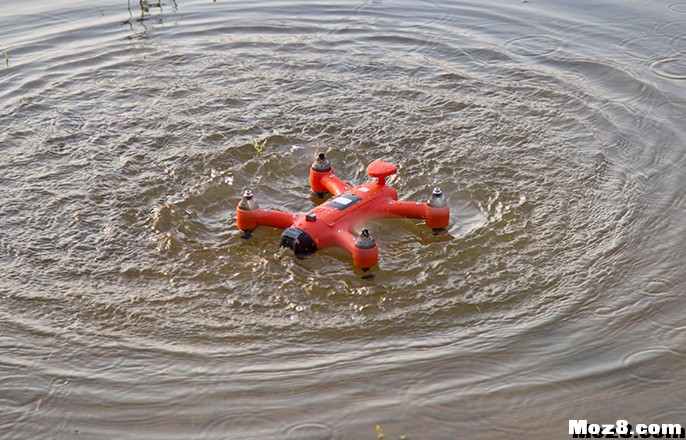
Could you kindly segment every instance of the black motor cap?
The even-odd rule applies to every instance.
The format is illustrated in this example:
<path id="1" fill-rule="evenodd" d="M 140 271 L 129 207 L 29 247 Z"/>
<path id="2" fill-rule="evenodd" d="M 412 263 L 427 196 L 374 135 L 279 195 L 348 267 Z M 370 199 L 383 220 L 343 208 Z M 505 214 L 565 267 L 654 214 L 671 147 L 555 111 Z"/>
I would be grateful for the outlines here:
<path id="1" fill-rule="evenodd" d="M 317 251 L 316 245 L 311 237 L 304 231 L 298 228 L 290 227 L 283 231 L 280 240 L 280 246 L 291 248 L 297 257 L 304 257 L 312 254 Z"/>

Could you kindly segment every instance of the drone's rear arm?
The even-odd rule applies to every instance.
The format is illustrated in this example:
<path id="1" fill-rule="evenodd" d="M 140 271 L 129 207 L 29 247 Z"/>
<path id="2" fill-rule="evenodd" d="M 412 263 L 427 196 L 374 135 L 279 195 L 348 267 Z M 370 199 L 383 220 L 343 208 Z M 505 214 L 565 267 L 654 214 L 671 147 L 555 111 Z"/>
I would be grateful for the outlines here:
<path id="1" fill-rule="evenodd" d="M 392 215 L 405 218 L 424 219 L 427 225 L 433 229 L 442 229 L 447 227 L 449 223 L 449 218 L 450 212 L 448 206 L 436 207 L 432 207 L 429 203 L 425 202 L 422 203 L 416 202 L 396 201 L 392 201 L 385 205 L 385 211 Z"/>

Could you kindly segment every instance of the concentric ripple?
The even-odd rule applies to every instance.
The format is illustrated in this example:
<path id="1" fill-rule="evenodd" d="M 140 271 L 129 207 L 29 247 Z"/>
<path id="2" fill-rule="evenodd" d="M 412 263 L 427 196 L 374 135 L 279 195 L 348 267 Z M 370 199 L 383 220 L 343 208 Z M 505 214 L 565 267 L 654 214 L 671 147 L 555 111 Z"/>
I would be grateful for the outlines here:
<path id="1" fill-rule="evenodd" d="M 38 15 L 18 5 L 0 19 L 8 37 L 0 42 L 10 61 L 0 68 L 0 146 L 0 224 L 0 349 L 0 412 L 0 430 L 15 438 L 55 436 L 93 438 L 374 438 L 378 424 L 388 438 L 559 438 L 570 419 L 650 421 L 648 415 L 683 413 L 673 406 L 684 387 L 683 311 L 686 150 L 682 3 L 657 8 L 636 4 L 604 5 L 617 20 L 602 19 L 572 4 L 444 2 L 299 2 L 109 1 L 97 6 L 77 0 L 42 6 Z M 424 200 L 437 185 L 449 196 L 452 224 L 438 237 L 417 220 L 379 220 L 368 225 L 380 247 L 380 266 L 372 279 L 362 278 L 343 251 L 324 250 L 302 261 L 278 246 L 279 231 L 261 228 L 247 241 L 237 232 L 234 209 L 244 189 L 252 189 L 261 206 L 299 212 L 311 210 L 307 170 L 318 152 L 326 152 L 338 175 L 355 185 L 366 181 L 365 166 L 375 158 L 398 164 L 399 174 L 392 182 L 403 200 Z"/>
<path id="2" fill-rule="evenodd" d="M 651 64 L 651 69 L 657 74 L 666 78 L 680 80 L 686 79 L 686 56 L 681 57 L 669 57 L 656 60 Z"/>

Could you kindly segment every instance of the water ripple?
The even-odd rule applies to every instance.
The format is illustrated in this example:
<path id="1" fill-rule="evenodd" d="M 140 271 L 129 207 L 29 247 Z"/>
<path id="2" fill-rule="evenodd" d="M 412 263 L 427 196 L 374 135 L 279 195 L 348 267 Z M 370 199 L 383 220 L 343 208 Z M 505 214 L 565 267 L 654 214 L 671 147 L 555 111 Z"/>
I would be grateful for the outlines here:
<path id="1" fill-rule="evenodd" d="M 686 2 L 674 2 L 676 3 L 669 4 L 667 7 L 668 10 L 676 14 L 686 14 Z"/>
<path id="2" fill-rule="evenodd" d="M 525 56 L 546 56 L 554 53 L 561 49 L 563 42 L 554 37 L 546 35 L 532 35 L 530 36 L 520 37 L 509 41 L 507 44 L 517 54 Z"/>
<path id="3" fill-rule="evenodd" d="M 678 56 L 676 57 L 667 57 L 654 60 L 650 65 L 651 70 L 656 74 L 663 77 L 671 79 L 680 80 L 686 79 L 686 56 Z"/>

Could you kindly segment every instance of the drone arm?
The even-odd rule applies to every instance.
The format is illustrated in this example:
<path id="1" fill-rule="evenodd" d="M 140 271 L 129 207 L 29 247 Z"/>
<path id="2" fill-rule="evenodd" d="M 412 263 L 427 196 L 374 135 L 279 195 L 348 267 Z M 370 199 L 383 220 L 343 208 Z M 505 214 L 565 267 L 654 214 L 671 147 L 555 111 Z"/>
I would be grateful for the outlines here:
<path id="1" fill-rule="evenodd" d="M 420 203 L 401 201 L 393 201 L 388 203 L 385 207 L 386 212 L 392 215 L 405 218 L 424 219 L 427 225 L 433 229 L 442 229 L 447 227 L 449 223 L 449 219 L 450 211 L 448 206 L 436 207 L 432 207 L 428 202 Z"/>
<path id="2" fill-rule="evenodd" d="M 265 209 L 260 208 L 253 210 L 246 210 L 237 208 L 236 212 L 238 229 L 242 231 L 251 231 L 258 226 L 267 226 L 280 229 L 285 229 L 291 226 L 297 217 L 297 215 L 277 210 Z"/>
<path id="3" fill-rule="evenodd" d="M 426 214 L 426 204 L 422 203 L 399 201 L 395 200 L 390 202 L 385 205 L 385 211 L 394 216 L 406 218 L 420 219 L 424 219 Z"/>
<path id="4" fill-rule="evenodd" d="M 335 196 L 337 196 L 351 189 L 351 186 L 340 179 L 334 174 L 334 170 L 324 153 L 319 153 L 317 158 L 310 168 L 310 186 L 313 192 L 321 196 L 328 192 Z"/>
<path id="5" fill-rule="evenodd" d="M 345 228 L 339 230 L 327 238 L 322 247 L 334 246 L 343 249 L 351 254 L 353 259 L 353 264 L 360 269 L 366 270 L 378 264 L 378 246 L 373 239 L 364 238 L 360 235 L 356 235 Z"/>
<path id="6" fill-rule="evenodd" d="M 342 194 L 351 189 L 351 186 L 336 176 L 336 175 L 332 173 L 322 178 L 322 183 L 326 188 L 333 196 L 337 196 Z"/>

